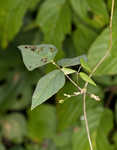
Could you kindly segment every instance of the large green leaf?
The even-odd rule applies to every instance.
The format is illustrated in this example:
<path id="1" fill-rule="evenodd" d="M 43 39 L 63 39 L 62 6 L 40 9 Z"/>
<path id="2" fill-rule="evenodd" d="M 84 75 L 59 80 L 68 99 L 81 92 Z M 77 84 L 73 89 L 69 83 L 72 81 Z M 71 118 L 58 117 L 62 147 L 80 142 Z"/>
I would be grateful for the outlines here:
<path id="1" fill-rule="evenodd" d="M 28 121 L 28 131 L 29 135 L 33 140 L 37 140 L 38 141 L 43 139 L 44 138 L 51 138 L 55 135 L 56 131 L 56 111 L 55 107 L 51 106 L 52 105 L 43 104 L 42 105 L 38 107 L 34 110 L 29 112 L 28 114 L 29 118 Z"/>
<path id="2" fill-rule="evenodd" d="M 94 150 L 113 150 L 113 148 L 111 144 L 109 143 L 108 139 L 108 135 L 113 126 L 113 119 L 112 112 L 110 110 L 101 108 L 99 107 L 100 108 L 90 110 L 87 114 L 88 118 L 89 127 L 91 135 L 91 136 L 93 147 Z M 78 131 L 74 131 L 73 140 L 73 150 L 81 149 L 82 150 L 89 150 L 89 144 L 86 131 L 85 128 L 84 121 L 82 117 L 82 127 L 77 130 Z"/>
<path id="3" fill-rule="evenodd" d="M 40 79 L 34 92 L 32 99 L 32 104 L 31 109 L 33 109 L 37 106 L 43 103 L 44 102 L 59 91 L 64 85 L 65 83 L 65 78 L 64 73 L 59 70 L 55 70 L 51 72 L 46 75 Z"/>
<path id="4" fill-rule="evenodd" d="M 106 23 L 107 25 L 108 19 L 108 14 L 106 8 L 106 7 L 103 0 L 100 0 L 96 1 L 99 4 L 97 5 L 96 6 L 95 1 L 92 1 L 90 3 L 90 0 L 88 1 L 84 0 L 86 1 L 80 0 L 70 0 L 73 8 L 78 16 L 85 22 L 89 25 L 90 25 L 96 28 L 99 28 L 105 25 Z"/>
<path id="5" fill-rule="evenodd" d="M 97 36 L 97 35 L 96 31 L 93 30 L 89 28 L 85 25 L 84 24 L 80 24 L 80 23 L 76 17 L 75 23 L 78 27 L 77 28 L 73 33 L 72 37 L 74 45 L 77 51 L 77 55 L 83 55 L 81 54 L 86 53 L 90 46 L 96 38 Z"/>
<path id="6" fill-rule="evenodd" d="M 33 45 L 35 46 L 29 45 L 22 45 L 17 47 L 21 50 L 21 51 L 23 58 L 24 63 L 28 70 L 33 71 L 31 70 L 35 70 L 34 69 L 49 63 L 53 60 L 57 52 L 56 46 L 55 48 L 53 45 L 47 44 L 42 44 L 40 45 Z"/>
<path id="7" fill-rule="evenodd" d="M 0 29 L 2 29 L 0 35 L 0 41 L 2 45 L 2 47 L 6 47 L 9 41 L 11 41 L 18 32 L 22 24 L 22 20 L 29 5 L 31 1 L 32 0 L 28 0 L 30 1 L 28 3 L 27 0 L 6 0 L 8 1 L 1 0 L 0 3 Z"/>
<path id="8" fill-rule="evenodd" d="M 69 6 L 67 2 L 67 0 L 46 0 L 41 7 L 38 14 L 37 19 L 37 23 L 41 28 L 44 33 L 45 37 L 45 42 L 48 42 L 54 44 L 58 47 L 60 48 L 62 43 L 64 39 L 66 34 L 70 33 L 71 27 L 71 14 Z"/>
<path id="9" fill-rule="evenodd" d="M 64 57 L 68 58 L 69 57 L 75 57 L 77 55 L 76 50 L 74 46 L 73 39 L 72 41 L 72 36 L 67 36 L 63 43 L 63 47 L 65 55 Z M 62 56 L 61 58 L 63 58 Z M 59 57 L 59 59 L 60 59 L 60 58 Z"/>
<path id="10" fill-rule="evenodd" d="M 105 54 L 108 49 L 109 43 L 109 30 L 107 29 L 105 29 L 92 45 L 89 50 L 88 58 L 89 64 L 91 68 L 94 68 L 99 61 Z M 116 45 L 117 41 L 117 34 L 116 23 L 114 23 L 113 30 L 112 35 L 113 33 L 112 49 L 108 58 L 100 65 L 95 74 L 98 75 L 115 74 L 117 73 L 117 43 Z"/>

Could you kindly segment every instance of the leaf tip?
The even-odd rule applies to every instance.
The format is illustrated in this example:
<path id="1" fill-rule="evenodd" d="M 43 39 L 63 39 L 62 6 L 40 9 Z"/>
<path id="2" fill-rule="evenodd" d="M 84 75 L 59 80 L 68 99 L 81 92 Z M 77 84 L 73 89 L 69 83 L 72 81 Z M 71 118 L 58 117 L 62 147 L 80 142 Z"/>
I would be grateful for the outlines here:
<path id="1" fill-rule="evenodd" d="M 33 109 L 37 107 L 36 105 L 32 104 L 31 107 L 31 111 L 35 110 Z"/>
<path id="2" fill-rule="evenodd" d="M 22 45 L 17 46 L 18 49 L 21 50 L 22 49 Z"/>

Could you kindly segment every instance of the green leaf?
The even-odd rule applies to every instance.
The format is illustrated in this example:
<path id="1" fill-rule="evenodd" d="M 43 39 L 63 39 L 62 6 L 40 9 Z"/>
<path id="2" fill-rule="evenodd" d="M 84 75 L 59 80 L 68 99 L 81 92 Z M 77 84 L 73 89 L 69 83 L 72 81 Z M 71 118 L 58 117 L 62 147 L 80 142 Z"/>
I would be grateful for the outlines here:
<path id="1" fill-rule="evenodd" d="M 92 45 L 90 48 L 88 55 L 88 63 L 91 68 L 94 68 L 96 65 L 100 60 L 106 53 L 108 49 L 109 43 L 109 30 L 107 27 L 99 36 L 96 40 Z M 116 45 L 117 41 L 117 29 L 116 27 L 117 23 L 114 23 L 113 25 L 112 34 L 113 38 L 112 43 L 112 49 L 108 57 L 108 58 L 105 59 L 103 63 L 99 66 L 95 73 L 95 75 L 112 75 L 117 73 L 117 44 Z"/>
<path id="2" fill-rule="evenodd" d="M 86 74 L 84 72 L 80 72 L 79 74 L 82 79 L 87 82 L 95 86 L 96 86 L 95 82 Z"/>
<path id="3" fill-rule="evenodd" d="M 107 24 L 109 20 L 109 16 L 107 10 L 104 0 L 98 0 L 96 1 L 98 4 L 97 6 L 95 2 L 95 1 L 91 0 L 87 0 L 89 6 L 91 10 L 92 11 L 93 11 L 96 16 L 97 18 L 98 16 L 97 20 L 98 19 L 102 22 L 106 24 Z"/>
<path id="4" fill-rule="evenodd" d="M 104 109 L 100 107 L 97 107 L 97 108 L 90 110 L 87 114 L 89 127 L 92 141 L 93 147 L 94 150 L 113 150 L 113 146 L 109 143 L 108 138 L 108 136 L 111 130 L 112 130 L 113 124 L 113 116 L 111 111 L 107 109 Z M 82 126 L 77 128 L 79 129 L 75 131 L 74 130 L 73 141 L 72 139 L 73 145 L 73 150 L 77 150 L 78 148 L 82 150 L 89 150 L 89 144 L 85 127 L 85 123 L 83 118 L 81 118 L 82 122 Z"/>
<path id="5" fill-rule="evenodd" d="M 93 30 L 89 28 L 85 25 L 84 24 L 80 24 L 80 23 L 76 17 L 75 24 L 77 25 L 77 29 L 74 31 L 72 36 L 73 42 L 77 52 L 77 55 L 81 55 L 87 52 L 88 51 L 90 46 L 96 38 L 97 36 L 97 35 L 96 31 Z M 71 51 L 72 53 L 74 52 L 72 51 Z M 84 42 L 85 40 L 85 44 Z"/>
<path id="6" fill-rule="evenodd" d="M 46 75 L 40 79 L 34 92 L 32 99 L 32 104 L 31 109 L 33 109 L 37 106 L 43 103 L 44 102 L 59 91 L 64 85 L 65 83 L 65 78 L 64 73 L 59 70 L 55 70 L 51 72 Z"/>
<path id="7" fill-rule="evenodd" d="M 57 150 L 72 150 L 72 134 L 73 132 L 71 128 L 68 129 L 63 131 L 64 132 L 59 132 L 54 136 L 53 140 L 57 147 Z"/>
<path id="8" fill-rule="evenodd" d="M 18 32 L 20 29 L 22 25 L 22 20 L 29 5 L 31 1 L 32 0 L 28 0 L 30 1 L 28 3 L 27 0 L 7 0 L 7 2 L 3 0 L 1 0 L 0 9 L 0 29 L 2 29 L 0 35 L 0 42 L 2 45 L 2 47 L 6 47 L 7 46 L 9 41 L 11 41 Z"/>
<path id="9" fill-rule="evenodd" d="M 91 72 L 91 70 L 89 66 L 86 61 L 83 61 L 85 60 L 81 58 L 80 60 L 81 64 L 81 65 L 86 71 Z"/>
<path id="10" fill-rule="evenodd" d="M 87 24 L 93 26 L 91 27 L 100 28 L 104 26 L 104 25 L 108 23 L 108 19 L 109 19 L 105 4 L 103 0 L 100 0 L 96 1 L 99 5 L 97 5 L 96 6 L 95 1 L 91 1 L 90 3 L 90 0 L 86 1 L 78 0 L 70 0 L 71 3 L 73 8 L 76 13 L 80 18 L 81 19 Z"/>
<path id="11" fill-rule="evenodd" d="M 65 55 L 65 56 L 58 59 L 58 60 L 64 58 L 64 57 L 68 58 L 71 57 L 71 58 L 75 56 L 77 56 L 76 50 L 74 46 L 73 39 L 72 41 L 72 36 L 68 36 L 68 38 L 67 36 L 63 43 L 63 47 Z M 72 51 L 72 49 L 73 49 L 73 50 Z M 79 56 L 79 55 L 78 54 L 78 56 Z"/>
<path id="12" fill-rule="evenodd" d="M 71 142 L 72 130 L 66 130 L 62 132 L 61 131 L 58 135 L 57 133 L 53 138 L 54 143 L 55 141 L 56 146 L 60 147 L 69 145 L 70 143 L 71 145 Z"/>
<path id="13" fill-rule="evenodd" d="M 46 0 L 42 5 L 38 13 L 38 15 L 36 21 L 38 25 L 39 25 L 42 30 L 44 34 L 45 42 L 54 44 L 55 45 L 60 48 L 61 48 L 61 45 L 65 37 L 65 35 L 70 33 L 71 27 L 71 11 L 69 7 L 68 2 L 67 0 Z"/>
<path id="14" fill-rule="evenodd" d="M 71 74 L 77 72 L 75 70 L 68 68 L 64 68 L 64 66 L 61 70 L 65 73 L 63 74 Z"/>
<path id="15" fill-rule="evenodd" d="M 80 63 L 80 59 L 82 58 L 87 61 L 87 59 L 86 55 L 82 55 L 77 57 L 71 58 L 66 58 L 62 59 L 57 62 L 60 66 L 65 67 L 73 66 L 81 64 Z"/>
<path id="16" fill-rule="evenodd" d="M 26 121 L 23 115 L 22 115 L 18 113 L 12 113 L 12 114 L 5 116 L 7 117 L 2 118 L 1 122 L 2 126 L 2 128 L 3 136 L 8 139 L 16 143 L 21 143 L 23 140 L 24 136 L 28 135 L 27 134 L 27 126 Z"/>
<path id="17" fill-rule="evenodd" d="M 47 44 L 42 44 L 40 45 L 33 45 L 35 46 L 29 45 L 22 45 L 17 47 L 21 50 L 21 51 L 23 58 L 24 63 L 28 70 L 33 71 L 31 70 L 35 70 L 34 69 L 49 63 L 53 60 L 57 52 L 56 46 L 55 48 L 53 45 Z"/>
<path id="18" fill-rule="evenodd" d="M 40 141 L 41 140 L 45 138 L 51 138 L 55 135 L 56 131 L 56 111 L 55 107 L 52 106 L 47 104 L 43 104 L 41 105 L 32 111 L 31 110 L 28 114 L 28 129 L 29 137 L 30 137 L 34 140 Z"/>

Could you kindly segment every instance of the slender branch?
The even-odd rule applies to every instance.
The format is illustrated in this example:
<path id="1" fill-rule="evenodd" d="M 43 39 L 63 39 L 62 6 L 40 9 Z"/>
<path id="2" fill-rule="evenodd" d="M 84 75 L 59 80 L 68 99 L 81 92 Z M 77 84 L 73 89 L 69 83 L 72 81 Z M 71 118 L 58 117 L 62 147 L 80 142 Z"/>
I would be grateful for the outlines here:
<path id="1" fill-rule="evenodd" d="M 109 29 L 110 31 L 109 42 L 109 46 L 107 52 L 105 54 L 97 64 L 94 68 L 89 76 L 89 77 L 93 77 L 92 76 L 100 65 L 101 65 L 108 56 L 112 48 L 112 21 L 113 17 L 114 5 L 114 0 L 112 0 L 111 14 L 110 19 Z M 86 93 L 83 93 L 83 109 L 85 122 L 86 128 L 87 133 L 90 147 L 90 150 L 93 150 L 93 148 L 92 144 L 89 130 L 87 117 L 86 110 Z M 87 81 L 84 86 L 84 89 L 87 89 L 88 83 Z"/>
<path id="2" fill-rule="evenodd" d="M 90 147 L 90 150 L 93 150 L 93 148 L 92 144 L 89 130 L 87 117 L 86 108 L 86 92 L 84 92 L 83 97 L 83 109 L 84 117 L 86 128 L 88 138 Z"/>

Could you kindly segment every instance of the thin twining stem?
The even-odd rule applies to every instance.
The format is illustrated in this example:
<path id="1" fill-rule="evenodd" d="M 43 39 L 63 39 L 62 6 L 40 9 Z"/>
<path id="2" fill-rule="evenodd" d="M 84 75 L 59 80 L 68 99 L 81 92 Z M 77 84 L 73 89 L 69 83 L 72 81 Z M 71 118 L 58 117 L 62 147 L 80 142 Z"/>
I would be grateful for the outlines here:
<path id="1" fill-rule="evenodd" d="M 86 90 L 83 95 L 83 109 L 84 117 L 86 128 L 88 138 L 90 147 L 90 150 L 93 150 L 93 148 L 92 144 L 89 130 L 87 117 L 86 108 Z"/>
<path id="2" fill-rule="evenodd" d="M 112 48 L 112 23 L 114 8 L 114 0 L 112 0 L 111 14 L 110 19 L 110 23 L 109 28 L 110 32 L 109 41 L 109 47 L 106 53 L 105 54 L 97 64 L 94 68 L 89 76 L 89 77 L 93 77 L 92 76 L 95 72 L 97 69 L 103 62 L 108 56 Z M 90 148 L 90 150 L 93 150 L 93 148 L 92 144 L 89 130 L 87 117 L 86 108 L 86 92 L 84 92 L 83 95 L 83 107 L 84 117 L 86 129 L 89 142 Z M 87 89 L 88 83 L 87 81 L 84 86 L 84 89 Z"/>

